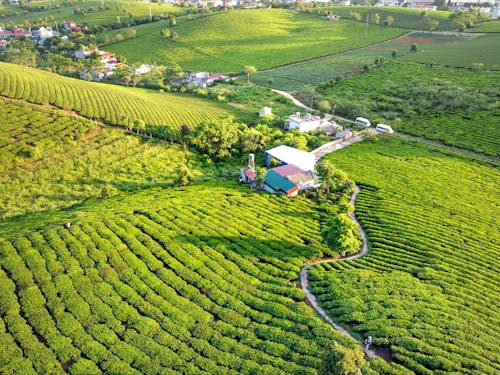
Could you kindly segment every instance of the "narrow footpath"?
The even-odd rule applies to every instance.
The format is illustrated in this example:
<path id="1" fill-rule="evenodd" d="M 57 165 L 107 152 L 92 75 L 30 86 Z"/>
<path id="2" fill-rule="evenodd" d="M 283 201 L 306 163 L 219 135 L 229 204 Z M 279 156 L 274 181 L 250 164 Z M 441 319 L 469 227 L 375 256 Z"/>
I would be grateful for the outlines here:
<path id="1" fill-rule="evenodd" d="M 357 342 L 368 358 L 374 358 L 379 357 L 375 352 L 366 347 L 363 342 L 354 338 L 346 329 L 335 323 L 319 305 L 315 296 L 309 291 L 308 269 L 312 266 L 317 264 L 326 263 L 337 262 L 356 259 L 365 255 L 368 251 L 368 244 L 366 235 L 363 230 L 354 213 L 350 213 L 349 217 L 357 226 L 361 235 L 363 244 L 360 252 L 354 255 L 345 258 L 335 259 L 325 259 L 313 262 L 306 265 L 301 269 L 300 276 L 300 283 L 308 301 L 313 308 L 330 324 L 337 330 L 346 336 Z M 356 186 L 349 202 L 354 205 L 360 189 Z"/>

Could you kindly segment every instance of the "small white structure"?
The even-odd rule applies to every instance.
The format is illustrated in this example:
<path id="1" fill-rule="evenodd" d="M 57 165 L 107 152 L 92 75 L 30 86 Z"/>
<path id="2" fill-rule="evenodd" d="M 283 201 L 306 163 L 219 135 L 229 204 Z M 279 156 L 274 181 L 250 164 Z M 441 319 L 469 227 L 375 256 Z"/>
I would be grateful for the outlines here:
<path id="1" fill-rule="evenodd" d="M 272 115 L 272 109 L 268 107 L 263 107 L 263 108 L 259 110 L 259 117 L 262 117 L 268 115 Z"/>
<path id="2" fill-rule="evenodd" d="M 492 7 L 490 11 L 490 15 L 492 19 L 498 19 L 500 16 L 500 7 L 496 6 L 498 7 Z"/>
<path id="3" fill-rule="evenodd" d="M 148 64 L 143 64 L 138 67 L 134 68 L 134 73 L 140 75 L 147 73 L 148 73 L 152 70 L 152 66 Z"/>
<path id="4" fill-rule="evenodd" d="M 361 125 L 367 127 L 371 127 L 371 122 L 367 119 L 362 117 L 358 117 L 355 119 L 355 123 L 358 125 Z"/>
<path id="5" fill-rule="evenodd" d="M 273 159 L 277 160 L 282 165 L 292 164 L 304 171 L 314 171 L 315 165 L 315 154 L 308 152 L 284 145 L 281 145 L 265 152 L 265 162 L 268 167 Z"/>
<path id="6" fill-rule="evenodd" d="M 393 134 L 394 132 L 394 131 L 391 126 L 385 124 L 379 123 L 376 127 L 376 131 L 381 132 L 387 133 L 389 134 Z"/>

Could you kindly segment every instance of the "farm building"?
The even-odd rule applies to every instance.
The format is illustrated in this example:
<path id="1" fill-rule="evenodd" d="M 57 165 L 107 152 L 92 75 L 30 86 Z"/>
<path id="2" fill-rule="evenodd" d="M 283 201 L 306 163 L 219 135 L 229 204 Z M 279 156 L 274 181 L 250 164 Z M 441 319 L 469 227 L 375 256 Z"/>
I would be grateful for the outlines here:
<path id="1" fill-rule="evenodd" d="M 310 171 L 305 171 L 299 168 L 294 165 L 283 165 L 270 170 L 277 173 L 291 182 L 298 186 L 299 191 L 314 187 L 315 179 L 314 174 Z"/>
<path id="2" fill-rule="evenodd" d="M 279 146 L 265 152 L 265 160 L 266 166 L 269 166 L 272 160 L 276 160 L 282 165 L 292 164 L 304 171 L 313 171 L 315 168 L 315 155 L 312 153 L 304 151 L 291 147 L 284 145 Z"/>
<path id="3" fill-rule="evenodd" d="M 300 187 L 279 174 L 275 171 L 271 169 L 267 173 L 264 182 L 264 189 L 271 193 L 280 193 L 284 194 L 288 197 L 291 197 L 297 195 Z"/>
<path id="4" fill-rule="evenodd" d="M 307 132 L 321 128 L 321 129 L 332 126 L 338 126 L 332 120 L 331 116 L 326 115 L 323 119 L 319 116 L 308 114 L 301 116 L 300 112 L 298 112 L 293 115 L 289 116 L 285 122 L 285 128 L 290 130 L 297 129 L 303 132 Z"/>
<path id="5" fill-rule="evenodd" d="M 268 115 L 272 115 L 272 109 L 268 107 L 263 107 L 263 108 L 259 110 L 259 117 L 262 117 Z"/>

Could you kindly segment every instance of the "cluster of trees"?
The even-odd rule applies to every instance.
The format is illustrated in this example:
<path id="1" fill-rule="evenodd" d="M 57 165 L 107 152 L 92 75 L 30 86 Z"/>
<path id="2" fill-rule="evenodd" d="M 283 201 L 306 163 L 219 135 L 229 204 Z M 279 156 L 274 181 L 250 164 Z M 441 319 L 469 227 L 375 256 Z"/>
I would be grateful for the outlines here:
<path id="1" fill-rule="evenodd" d="M 449 19 L 460 31 L 464 31 L 465 29 L 474 27 L 474 22 L 478 22 L 491 20 L 489 14 L 484 12 L 471 10 L 466 12 L 454 12 L 449 15 Z"/>

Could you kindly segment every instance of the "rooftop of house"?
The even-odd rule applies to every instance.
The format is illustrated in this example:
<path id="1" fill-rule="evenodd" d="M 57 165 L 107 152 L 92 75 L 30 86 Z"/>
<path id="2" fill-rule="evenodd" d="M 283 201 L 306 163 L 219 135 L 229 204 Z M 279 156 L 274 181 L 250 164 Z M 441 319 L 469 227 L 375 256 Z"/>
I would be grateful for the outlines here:
<path id="1" fill-rule="evenodd" d="M 287 178 L 288 176 L 300 173 L 304 173 L 304 171 L 296 166 L 292 164 L 286 164 L 288 165 L 284 165 L 271 169 L 271 170 L 277 173 L 283 177 Z"/>
<path id="2" fill-rule="evenodd" d="M 301 116 L 300 112 L 297 112 L 297 113 L 288 117 L 288 120 L 292 120 L 298 123 L 302 123 L 320 121 L 322 117 L 314 115 L 310 114 L 306 114 L 303 116 Z"/>
<path id="3" fill-rule="evenodd" d="M 265 179 L 265 183 L 273 189 L 277 191 L 280 191 L 287 192 L 291 189 L 293 189 L 296 185 L 287 179 L 272 170 L 269 170 L 266 175 Z"/>

